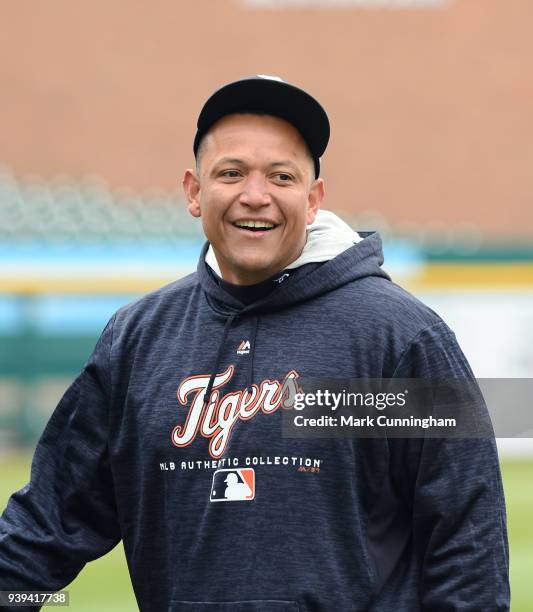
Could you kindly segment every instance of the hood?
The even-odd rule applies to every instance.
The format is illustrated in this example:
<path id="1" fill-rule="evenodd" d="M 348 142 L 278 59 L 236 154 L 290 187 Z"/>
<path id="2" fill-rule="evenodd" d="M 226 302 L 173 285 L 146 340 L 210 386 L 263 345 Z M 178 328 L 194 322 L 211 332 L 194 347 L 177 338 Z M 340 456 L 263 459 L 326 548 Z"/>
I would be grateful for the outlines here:
<path id="1" fill-rule="evenodd" d="M 198 278 L 212 307 L 221 314 L 232 315 L 264 312 L 280 309 L 313 298 L 354 280 L 368 276 L 379 276 L 389 279 L 388 274 L 381 268 L 383 257 L 381 238 L 377 232 L 356 232 L 335 214 L 321 209 L 312 225 L 308 226 L 306 243 L 301 255 L 281 272 L 278 280 L 280 286 L 263 299 L 246 306 L 219 286 L 210 273 L 207 266 L 220 276 L 220 271 L 211 246 L 206 241 L 201 253 L 197 269 Z M 314 266 L 306 266 L 311 263 L 321 264 Z M 285 272 L 290 282 L 284 280 Z M 301 273 L 295 273 L 301 268 Z"/>

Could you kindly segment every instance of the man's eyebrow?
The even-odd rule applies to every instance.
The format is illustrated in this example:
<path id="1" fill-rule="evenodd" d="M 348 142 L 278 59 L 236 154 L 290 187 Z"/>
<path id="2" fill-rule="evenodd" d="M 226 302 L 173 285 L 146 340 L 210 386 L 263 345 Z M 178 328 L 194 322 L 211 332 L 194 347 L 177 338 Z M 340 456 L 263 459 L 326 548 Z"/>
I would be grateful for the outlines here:
<path id="1" fill-rule="evenodd" d="M 303 176 L 301 171 L 298 165 L 292 161 L 290 160 L 280 160 L 282 161 L 277 161 L 270 164 L 271 168 L 280 167 L 286 167 L 290 168 L 300 179 Z"/>
<path id="2" fill-rule="evenodd" d="M 298 165 L 292 161 L 287 159 L 288 160 L 284 160 L 273 162 L 269 166 L 274 167 L 284 166 L 289 167 L 293 169 L 297 172 L 300 172 Z"/>
<path id="3" fill-rule="evenodd" d="M 225 164 L 227 163 L 240 165 L 244 165 L 245 162 L 241 159 L 227 156 L 225 156 L 216 161 L 215 164 L 217 166 L 221 164 Z"/>

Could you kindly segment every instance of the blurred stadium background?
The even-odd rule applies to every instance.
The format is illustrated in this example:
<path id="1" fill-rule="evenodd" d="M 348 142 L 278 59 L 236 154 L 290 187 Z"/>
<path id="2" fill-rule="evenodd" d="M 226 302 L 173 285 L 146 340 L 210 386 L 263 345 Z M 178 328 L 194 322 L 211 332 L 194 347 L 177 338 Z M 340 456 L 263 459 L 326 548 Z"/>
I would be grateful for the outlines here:
<path id="1" fill-rule="evenodd" d="M 256 73 L 276 74 L 311 91 L 324 103 L 332 122 L 332 139 L 323 163 L 328 209 L 336 211 L 358 230 L 378 229 L 385 239 L 385 269 L 399 282 L 439 312 L 453 328 L 478 377 L 533 378 L 533 37 L 533 4 L 528 0 L 222 0 L 130 2 L 0 0 L 2 19 L 0 42 L 0 377 L 0 504 L 3 509 L 10 493 L 28 481 L 31 453 L 51 411 L 90 353 L 103 326 L 117 308 L 144 293 L 192 271 L 202 243 L 201 225 L 186 213 L 179 185 L 184 168 L 192 165 L 192 142 L 198 110 L 212 90 L 225 82 Z M 508 509 L 514 611 L 533 610 L 533 485 L 533 447 L 529 438 L 499 439 Z M 136 609 L 121 546 L 87 567 L 70 587 L 72 611 Z"/>

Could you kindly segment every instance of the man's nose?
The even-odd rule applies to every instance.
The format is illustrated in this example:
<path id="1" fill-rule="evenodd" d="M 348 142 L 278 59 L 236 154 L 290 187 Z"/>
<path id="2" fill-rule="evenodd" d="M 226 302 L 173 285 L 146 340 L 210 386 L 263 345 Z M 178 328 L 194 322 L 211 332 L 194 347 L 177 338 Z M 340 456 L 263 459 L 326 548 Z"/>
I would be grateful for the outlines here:
<path id="1" fill-rule="evenodd" d="M 270 194 L 268 188 L 268 182 L 264 176 L 253 175 L 249 175 L 243 185 L 243 189 L 240 195 L 240 200 L 241 204 L 252 206 L 263 206 L 271 203 Z"/>

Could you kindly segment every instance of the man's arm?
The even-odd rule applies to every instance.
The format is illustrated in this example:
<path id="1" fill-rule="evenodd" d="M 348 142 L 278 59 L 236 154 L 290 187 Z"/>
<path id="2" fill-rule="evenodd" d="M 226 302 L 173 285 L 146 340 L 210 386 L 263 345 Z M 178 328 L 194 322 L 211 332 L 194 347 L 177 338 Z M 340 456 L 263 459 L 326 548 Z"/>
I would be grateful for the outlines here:
<path id="1" fill-rule="evenodd" d="M 0 590 L 59 590 L 72 581 L 87 562 L 103 555 L 115 546 L 121 537 L 114 497 L 114 491 L 108 453 L 108 414 L 111 395 L 111 378 L 109 360 L 113 319 L 107 325 L 83 370 L 66 392 L 51 417 L 38 443 L 32 462 L 30 482 L 12 495 L 0 520 Z"/>
<path id="2" fill-rule="evenodd" d="M 413 545 L 421 567 L 420 586 L 420 603 L 423 610 L 434 612 L 468 611 L 481 610 L 485 612 L 509 610 L 508 549 L 504 495 L 496 446 L 494 438 L 429 438 L 393 441 L 392 446 L 402 453 L 396 459 L 396 478 L 408 492 L 409 503 L 412 507 Z M 427 378 L 432 379 L 473 378 L 473 374 L 453 334 L 443 322 L 426 329 L 413 341 L 401 360 L 394 376 L 402 378 Z"/>

